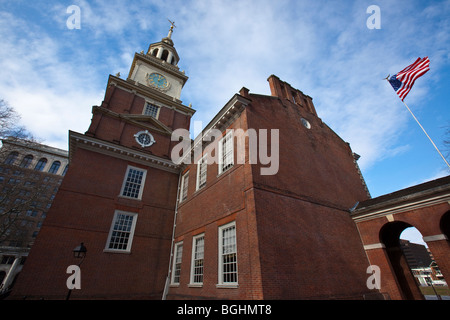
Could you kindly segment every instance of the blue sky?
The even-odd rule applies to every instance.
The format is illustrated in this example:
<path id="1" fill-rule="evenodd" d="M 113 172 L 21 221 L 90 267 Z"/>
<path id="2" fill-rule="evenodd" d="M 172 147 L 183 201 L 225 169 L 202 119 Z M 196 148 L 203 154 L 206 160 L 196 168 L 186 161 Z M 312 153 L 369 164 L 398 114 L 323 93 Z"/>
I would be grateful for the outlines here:
<path id="1" fill-rule="evenodd" d="M 185 105 L 191 104 L 197 111 L 193 119 L 206 124 L 241 87 L 245 86 L 253 93 L 270 94 L 267 79 L 272 73 L 313 97 L 318 115 L 360 155 L 359 165 L 373 197 L 388 193 L 429 180 L 448 175 L 450 171 L 384 78 L 399 71 L 420 57 L 429 56 L 431 70 L 418 80 L 405 101 L 445 155 L 450 152 L 442 143 L 450 126 L 450 1 L 310 1 L 236 0 L 122 1 L 8 1 L 0 0 L 0 98 L 5 100 L 21 114 L 23 124 L 46 144 L 67 149 L 68 130 L 85 132 L 89 126 L 92 105 L 101 105 L 108 75 L 120 72 L 124 79 L 127 75 L 135 52 L 146 51 L 149 44 L 166 36 L 169 28 L 168 17 L 177 24 L 172 37 L 181 59 L 179 66 L 190 78 L 184 88 L 181 97 Z M 365 12 L 370 5 L 378 5 L 381 15 L 381 29 L 367 29 L 366 21 L 372 15 Z M 65 11 L 70 5 L 78 5 L 81 14 L 80 29 L 67 29 L 66 22 L 71 15 Z"/>

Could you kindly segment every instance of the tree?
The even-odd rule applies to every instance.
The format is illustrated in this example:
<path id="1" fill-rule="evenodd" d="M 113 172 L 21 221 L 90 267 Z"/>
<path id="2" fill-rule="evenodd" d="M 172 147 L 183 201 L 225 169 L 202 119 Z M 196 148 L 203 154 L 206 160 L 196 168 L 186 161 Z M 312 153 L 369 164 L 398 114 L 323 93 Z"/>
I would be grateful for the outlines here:
<path id="1" fill-rule="evenodd" d="M 25 127 L 18 124 L 20 120 L 20 115 L 2 99 L 0 99 L 0 140 L 7 137 L 11 137 L 33 141 L 37 141 L 33 136 Z"/>
<path id="2" fill-rule="evenodd" d="M 45 186 L 40 183 L 25 181 L 18 175 L 15 175 L 16 171 L 12 168 L 14 152 L 6 147 L 4 141 L 15 141 L 24 146 L 28 146 L 37 142 L 37 141 L 25 127 L 19 125 L 20 115 L 3 100 L 0 100 L 0 137 L 2 144 L 0 151 L 0 188 L 0 244 L 11 239 L 20 242 L 20 239 L 25 239 L 27 235 L 28 217 L 32 215 L 34 206 L 45 193 Z M 27 214 L 31 209 L 31 215 Z"/>

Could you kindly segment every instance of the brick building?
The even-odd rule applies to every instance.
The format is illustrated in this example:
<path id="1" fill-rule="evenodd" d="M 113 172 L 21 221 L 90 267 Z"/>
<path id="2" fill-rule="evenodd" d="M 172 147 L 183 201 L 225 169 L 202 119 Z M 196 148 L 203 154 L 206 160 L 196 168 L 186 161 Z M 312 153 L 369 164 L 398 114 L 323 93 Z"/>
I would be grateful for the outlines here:
<path id="1" fill-rule="evenodd" d="M 71 250 L 83 241 L 88 250 L 82 266 L 81 289 L 72 291 L 71 298 L 100 299 L 361 299 L 380 295 L 366 286 L 368 261 L 357 227 L 348 210 L 370 197 L 350 146 L 332 131 L 318 116 L 311 98 L 273 75 L 268 77 L 271 96 L 255 94 L 244 88 L 232 97 L 192 142 L 189 137 L 190 120 L 195 110 L 179 101 L 181 90 L 188 78 L 178 67 L 179 57 L 173 45 L 171 28 L 167 37 L 149 46 L 147 53 L 136 53 L 127 80 L 110 75 L 102 105 L 93 107 L 91 124 L 85 134 L 70 132 L 70 166 L 45 223 L 11 297 L 63 299 L 66 295 L 67 266 L 77 264 Z"/>
<path id="2" fill-rule="evenodd" d="M 62 150 L 37 143 L 10 137 L 2 140 L 2 147 L 0 151 L 0 293 L 4 294 L 9 291 L 17 275 L 21 270 L 23 265 L 47 215 L 68 166 L 68 151 Z"/>

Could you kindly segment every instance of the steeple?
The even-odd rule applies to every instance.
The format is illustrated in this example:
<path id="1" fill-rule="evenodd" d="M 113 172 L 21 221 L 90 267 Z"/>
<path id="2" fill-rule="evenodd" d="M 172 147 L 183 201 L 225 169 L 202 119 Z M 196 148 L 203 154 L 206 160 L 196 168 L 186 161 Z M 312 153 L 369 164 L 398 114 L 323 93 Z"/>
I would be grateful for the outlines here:
<path id="1" fill-rule="evenodd" d="M 151 89 L 156 90 L 167 95 L 173 99 L 179 101 L 182 89 L 188 78 L 183 71 L 179 70 L 178 63 L 180 59 L 172 41 L 172 36 L 175 23 L 169 20 L 171 25 L 168 34 L 158 42 L 150 44 L 146 54 L 143 52 L 135 54 L 133 61 L 127 80 L 132 80 Z"/>
<path id="2" fill-rule="evenodd" d="M 148 47 L 147 55 L 151 55 L 164 61 L 172 65 L 177 66 L 179 61 L 179 57 L 174 46 L 173 40 L 171 38 L 175 26 L 175 22 L 168 20 L 170 22 L 171 26 L 168 33 L 167 37 L 163 38 L 161 42 L 150 44 L 149 49 Z"/>
<path id="3" fill-rule="evenodd" d="M 170 39 L 171 39 L 171 36 L 173 32 L 173 28 L 176 27 L 175 24 L 175 22 L 172 22 L 172 21 L 168 19 L 168 20 L 171 24 L 171 25 L 167 38 Z"/>

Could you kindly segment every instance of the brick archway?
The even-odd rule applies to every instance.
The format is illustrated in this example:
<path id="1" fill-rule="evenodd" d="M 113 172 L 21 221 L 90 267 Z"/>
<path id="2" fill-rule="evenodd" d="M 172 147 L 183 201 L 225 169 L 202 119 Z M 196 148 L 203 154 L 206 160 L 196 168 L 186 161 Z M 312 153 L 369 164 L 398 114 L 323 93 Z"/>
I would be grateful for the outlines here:
<path id="1" fill-rule="evenodd" d="M 440 228 L 442 232 L 447 238 L 448 239 L 450 239 L 450 211 L 447 211 L 442 217 L 440 223 Z"/>
<path id="2" fill-rule="evenodd" d="M 450 282 L 450 176 L 405 189 L 360 203 L 351 213 L 351 215 L 357 226 L 370 264 L 379 266 L 381 273 L 381 292 L 389 294 L 391 299 L 423 299 L 415 283 L 414 279 L 402 254 L 398 243 L 401 232 L 408 227 L 413 226 L 421 233 L 442 274 L 446 280 Z"/>
<path id="3" fill-rule="evenodd" d="M 385 247 L 385 251 L 391 267 L 391 272 L 393 272 L 397 282 L 398 287 L 403 299 L 412 300 L 422 300 L 423 296 L 418 288 L 413 275 L 411 273 L 410 269 L 400 246 L 400 235 L 406 228 L 415 227 L 403 221 L 395 221 L 393 222 L 389 222 L 382 227 L 380 231 L 380 241 Z"/>

